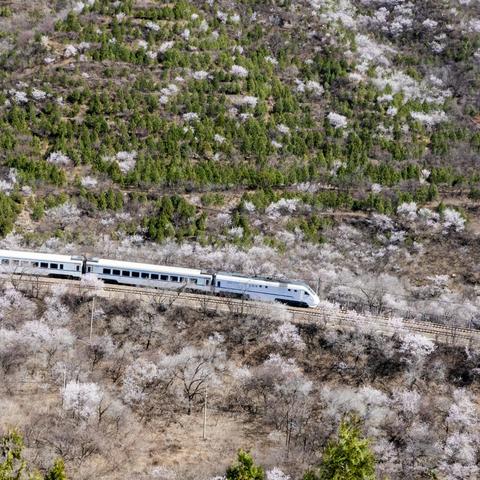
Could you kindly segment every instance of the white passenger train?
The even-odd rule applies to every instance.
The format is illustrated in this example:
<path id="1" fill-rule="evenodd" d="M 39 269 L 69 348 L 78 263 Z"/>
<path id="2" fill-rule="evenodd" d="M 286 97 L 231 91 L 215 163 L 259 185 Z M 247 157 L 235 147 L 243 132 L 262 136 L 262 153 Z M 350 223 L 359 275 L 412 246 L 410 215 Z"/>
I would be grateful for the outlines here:
<path id="1" fill-rule="evenodd" d="M 85 273 L 92 273 L 107 283 L 166 289 L 182 290 L 256 300 L 279 302 L 294 306 L 305 307 L 315 307 L 320 303 L 317 294 L 305 283 L 298 281 L 286 281 L 260 277 L 221 272 L 207 272 L 196 269 L 120 261 L 107 259 L 87 258 L 83 256 L 71 256 L 19 251 L 0 250 L 0 267 L 3 272 L 75 279 L 80 279 Z"/>

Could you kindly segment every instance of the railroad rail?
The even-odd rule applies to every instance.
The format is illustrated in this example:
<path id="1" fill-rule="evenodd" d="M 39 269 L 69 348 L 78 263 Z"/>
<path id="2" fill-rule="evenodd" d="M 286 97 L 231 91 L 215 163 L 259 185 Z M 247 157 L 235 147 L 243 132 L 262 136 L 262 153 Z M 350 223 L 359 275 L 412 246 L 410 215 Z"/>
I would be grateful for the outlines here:
<path id="1" fill-rule="evenodd" d="M 247 300 L 193 293 L 180 290 L 168 290 L 153 288 L 106 284 L 96 291 L 94 287 L 82 284 L 76 280 L 31 277 L 12 275 L 1 275 L 0 278 L 11 281 L 15 285 L 20 283 L 30 285 L 31 289 L 49 288 L 55 285 L 65 285 L 75 290 L 87 292 L 95 290 L 95 297 L 118 297 L 131 298 L 131 296 L 144 297 L 161 297 L 166 303 L 171 305 L 175 304 L 199 308 L 214 309 L 227 312 L 246 314 L 253 314 L 262 311 L 278 311 L 279 317 L 287 312 L 294 323 L 301 324 L 312 323 L 331 328 L 352 329 L 362 328 L 374 330 L 387 334 L 393 334 L 402 331 L 409 331 L 422 334 L 440 343 L 455 345 L 476 346 L 480 347 L 480 331 L 466 327 L 448 326 L 425 321 L 401 320 L 392 317 L 379 315 L 361 314 L 355 311 L 318 308 L 303 308 L 286 306 L 280 304 Z"/>

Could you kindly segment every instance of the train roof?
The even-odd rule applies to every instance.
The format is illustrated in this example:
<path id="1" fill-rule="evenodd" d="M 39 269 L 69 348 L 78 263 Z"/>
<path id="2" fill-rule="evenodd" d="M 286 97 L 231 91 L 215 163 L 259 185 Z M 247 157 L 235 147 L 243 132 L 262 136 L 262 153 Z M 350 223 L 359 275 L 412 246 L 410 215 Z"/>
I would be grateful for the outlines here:
<path id="1" fill-rule="evenodd" d="M 264 283 L 273 284 L 283 285 L 302 286 L 310 288 L 305 282 L 294 280 L 282 279 L 273 277 L 263 276 L 250 276 L 243 274 L 238 273 L 222 272 L 217 273 L 217 278 L 219 275 L 223 278 L 230 278 L 236 280 L 242 280 L 246 282 L 257 281 Z"/>
<path id="2" fill-rule="evenodd" d="M 48 253 L 36 252 L 25 251 L 5 250 L 0 250 L 0 257 L 24 260 L 44 260 L 50 262 L 72 262 L 80 264 L 82 263 L 82 258 L 77 256 L 61 255 Z"/>
<path id="3" fill-rule="evenodd" d="M 181 267 L 177 267 L 142 263 L 121 261 L 108 259 L 90 259 L 86 262 L 103 267 L 109 267 L 121 269 L 126 269 L 153 272 L 191 276 L 212 276 L 198 269 L 193 269 Z"/>

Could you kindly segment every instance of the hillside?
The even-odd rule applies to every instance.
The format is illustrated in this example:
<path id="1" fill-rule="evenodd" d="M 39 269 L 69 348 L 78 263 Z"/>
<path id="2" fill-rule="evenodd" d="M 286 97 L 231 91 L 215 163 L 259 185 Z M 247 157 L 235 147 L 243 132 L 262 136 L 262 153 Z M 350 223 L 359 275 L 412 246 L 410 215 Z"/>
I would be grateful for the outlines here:
<path id="1" fill-rule="evenodd" d="M 368 437 L 376 460 L 377 479 L 476 479 L 479 471 L 477 463 L 479 430 L 478 406 L 480 351 L 477 344 L 468 348 L 438 343 L 402 328 L 401 322 L 397 321 L 394 334 L 382 335 L 374 325 L 331 329 L 316 323 L 296 322 L 283 307 L 246 315 L 235 309 L 225 312 L 207 303 L 198 309 L 186 308 L 163 296 L 105 296 L 98 290 L 94 305 L 88 281 L 79 290 L 56 284 L 52 288 L 22 287 L 6 281 L 1 285 L 0 334 L 0 430 L 13 427 L 24 433 L 27 457 L 41 470 L 48 469 L 59 455 L 64 459 L 69 478 L 188 480 L 212 480 L 223 475 L 238 448 L 248 449 L 268 472 L 280 468 L 287 477 L 267 475 L 267 480 L 301 479 L 304 471 L 317 465 L 343 416 L 353 411 L 362 420 L 362 433 Z M 205 391 L 208 395 L 205 441 L 203 435 Z M 94 311 L 91 335 L 90 328 L 92 306 Z"/>
<path id="2" fill-rule="evenodd" d="M 477 164 L 480 135 L 478 128 L 478 8 L 475 2 L 378 2 L 344 2 L 86 2 L 24 5 L 15 1 L 2 9 L 2 90 L 0 94 L 2 215 L 0 233 L 16 232 L 7 245 L 124 256 L 249 272 L 282 274 L 320 285 L 329 300 L 370 304 L 356 284 L 367 284 L 375 291 L 379 275 L 387 275 L 382 287 L 390 296 L 390 308 L 414 308 L 441 321 L 451 314 L 440 306 L 425 305 L 432 294 L 458 310 L 460 299 L 468 298 L 476 311 L 475 286 L 479 279 L 478 224 L 479 177 Z M 171 241 L 182 243 L 181 250 L 169 248 Z"/>
<path id="3" fill-rule="evenodd" d="M 444 324 L 453 327 L 480 328 L 480 4 L 474 0 L 215 0 L 199 1 L 123 0 L 8 0 L 0 3 L 0 248 L 84 255 L 303 280 L 318 292 L 326 312 L 339 308 Z M 333 330 L 298 325 L 285 313 L 254 316 L 142 303 L 133 298 L 123 304 L 111 299 L 100 306 L 94 347 L 89 343 L 88 320 L 91 297 L 68 291 L 30 292 L 4 277 L 0 299 L 0 379 L 5 386 L 0 402 L 4 407 L 0 428 L 19 425 L 25 437 L 30 459 L 46 471 L 59 454 L 74 478 L 174 478 L 206 480 L 224 474 L 238 447 L 250 448 L 266 468 L 280 467 L 295 479 L 321 460 L 327 441 L 336 431 L 344 412 L 357 411 L 377 457 L 378 478 L 476 479 L 479 430 L 476 423 L 477 349 L 441 345 L 404 332 L 385 337 L 376 332 Z M 195 441 L 201 436 L 202 395 L 195 396 L 190 417 L 177 378 L 185 348 L 215 365 L 214 406 L 218 421 L 210 444 Z M 66 409 L 62 378 L 89 386 L 117 412 L 104 423 L 96 415 Z M 310 385 L 300 403 L 269 404 L 289 374 Z M 147 402 L 129 399 L 124 388 L 129 377 L 153 374 L 144 386 Z M 278 346 L 272 338 L 283 327 L 304 346 Z M 75 450 L 84 440 L 95 444 L 88 460 Z M 280 417 L 295 409 L 295 429 Z M 32 403 L 49 417 L 33 415 Z M 135 364 L 149 371 L 134 373 Z M 213 341 L 221 359 L 211 353 Z M 199 471 L 198 457 L 206 456 Z"/>

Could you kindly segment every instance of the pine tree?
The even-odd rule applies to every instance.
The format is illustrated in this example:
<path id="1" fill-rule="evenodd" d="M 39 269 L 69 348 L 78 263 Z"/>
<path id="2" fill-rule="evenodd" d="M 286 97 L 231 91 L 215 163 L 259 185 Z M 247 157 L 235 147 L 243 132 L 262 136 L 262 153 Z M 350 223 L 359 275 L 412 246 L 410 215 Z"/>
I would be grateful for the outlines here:
<path id="1" fill-rule="evenodd" d="M 342 421 L 339 430 L 338 438 L 329 442 L 324 453 L 321 465 L 317 470 L 308 472 L 304 475 L 303 480 L 375 480 L 375 459 L 370 447 L 368 439 L 362 438 L 358 419 L 353 417 Z"/>
<path id="2" fill-rule="evenodd" d="M 0 480 L 67 480 L 63 459 L 57 459 L 54 464 L 44 478 L 37 470 L 28 465 L 22 454 L 24 445 L 21 435 L 14 431 L 12 431 L 0 438 Z"/>
<path id="3" fill-rule="evenodd" d="M 252 456 L 248 453 L 240 449 L 238 452 L 237 462 L 228 468 L 226 474 L 226 480 L 265 480 L 265 474 L 263 468 L 255 465 Z"/>
<path id="4" fill-rule="evenodd" d="M 44 480 L 67 480 L 64 463 L 62 459 L 57 459 L 54 464 L 53 466 L 46 475 Z"/>

